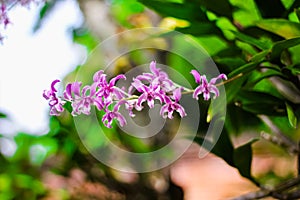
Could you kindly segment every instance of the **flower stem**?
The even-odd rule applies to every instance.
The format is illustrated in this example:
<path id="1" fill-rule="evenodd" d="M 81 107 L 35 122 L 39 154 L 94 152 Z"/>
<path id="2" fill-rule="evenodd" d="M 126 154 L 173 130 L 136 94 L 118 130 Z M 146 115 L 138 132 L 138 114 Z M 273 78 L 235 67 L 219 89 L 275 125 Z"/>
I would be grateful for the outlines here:
<path id="1" fill-rule="evenodd" d="M 215 85 L 216 86 L 220 86 L 226 84 L 235 80 L 243 76 L 243 73 L 241 73 L 227 80 L 221 82 Z"/>
<path id="2" fill-rule="evenodd" d="M 115 86 L 114 85 L 114 89 L 118 89 L 117 90 L 125 95 L 130 98 L 130 97 L 134 95 L 131 95 L 126 92 L 120 88 Z"/>

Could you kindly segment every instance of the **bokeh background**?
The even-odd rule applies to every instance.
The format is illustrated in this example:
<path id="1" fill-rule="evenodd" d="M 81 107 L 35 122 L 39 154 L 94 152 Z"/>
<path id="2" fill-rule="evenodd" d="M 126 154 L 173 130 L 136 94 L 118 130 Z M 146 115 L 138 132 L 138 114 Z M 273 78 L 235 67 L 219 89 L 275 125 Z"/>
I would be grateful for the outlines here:
<path id="1" fill-rule="evenodd" d="M 9 10 L 9 16 L 12 22 L 5 30 L 6 36 L 0 50 L 0 199 L 59 199 L 188 199 L 228 199 L 256 191 L 267 191 L 264 199 L 271 199 L 292 193 L 297 199 L 299 180 L 292 186 L 277 193 L 277 186 L 298 177 L 298 141 L 299 137 L 298 120 L 300 115 L 299 68 L 300 37 L 299 12 L 300 2 L 296 0 L 270 0 L 266 1 L 252 0 L 225 0 L 215 1 L 195 0 L 141 1 L 133 0 L 52 0 L 38 4 L 32 3 L 29 7 L 15 6 Z M 202 111 L 198 133 L 193 144 L 180 159 L 163 169 L 147 173 L 124 173 L 104 165 L 93 157 L 81 143 L 72 116 L 67 111 L 58 117 L 50 117 L 47 103 L 42 97 L 43 90 L 49 88 L 51 81 L 58 78 L 65 84 L 76 79 L 80 69 L 89 65 L 90 71 L 80 77 L 86 78 L 103 64 L 103 60 L 94 51 L 97 45 L 109 37 L 127 30 L 148 27 L 158 27 L 181 32 L 194 40 L 207 51 L 219 68 L 220 72 L 227 74 L 232 81 L 225 84 L 227 100 L 227 114 L 224 129 L 214 149 L 204 158 L 197 157 L 202 140 L 211 119 L 219 115 L 210 106 L 209 102 L 199 101 L 199 106 Z M 146 51 L 133 51 L 114 60 L 109 71 L 111 76 L 126 72 L 138 65 L 148 63 L 154 58 L 159 62 L 173 67 L 187 78 L 191 85 L 197 87 L 188 71 L 194 67 L 183 58 L 154 49 Z M 165 127 L 167 134 L 146 142 L 125 134 L 116 126 L 111 129 L 103 128 L 110 139 L 124 148 L 134 152 L 147 152 L 160 147 L 172 139 L 178 118 L 176 118 Z M 188 53 L 190 49 L 183 38 L 172 41 L 157 40 L 156 47 L 174 46 Z M 94 147 L 104 145 L 101 141 L 95 140 L 95 133 L 92 127 L 87 127 L 87 138 Z M 143 33 L 120 39 L 117 44 L 119 48 L 138 37 L 144 37 Z M 138 118 L 147 123 L 147 116 L 142 113 Z"/>

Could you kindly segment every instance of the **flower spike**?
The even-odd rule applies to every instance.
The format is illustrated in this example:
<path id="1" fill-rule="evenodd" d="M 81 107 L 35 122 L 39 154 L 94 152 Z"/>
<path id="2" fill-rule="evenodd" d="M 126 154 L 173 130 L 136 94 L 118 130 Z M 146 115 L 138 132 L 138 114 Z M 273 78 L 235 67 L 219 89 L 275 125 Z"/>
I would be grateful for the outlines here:
<path id="1" fill-rule="evenodd" d="M 226 74 L 222 74 L 208 81 L 205 75 L 201 75 L 197 70 L 192 70 L 191 73 L 194 77 L 195 81 L 198 85 L 195 90 L 191 90 L 174 83 L 169 77 L 167 73 L 156 67 L 156 62 L 153 60 L 150 64 L 150 73 L 144 73 L 134 78 L 129 88 L 122 87 L 120 88 L 116 86 L 117 81 L 121 79 L 126 79 L 125 75 L 121 74 L 107 81 L 107 76 L 102 69 L 95 73 L 93 77 L 93 83 L 82 87 L 82 83 L 77 81 L 67 84 L 65 89 L 61 98 L 57 96 L 57 91 L 55 86 L 60 80 L 55 80 L 52 82 L 49 90 L 44 90 L 43 97 L 49 102 L 50 110 L 50 115 L 58 115 L 65 110 L 63 107 L 66 101 L 71 102 L 72 110 L 71 114 L 74 116 L 82 114 L 89 115 L 92 106 L 99 110 L 103 110 L 105 113 L 102 118 L 102 122 L 106 127 L 111 128 L 114 119 L 118 122 L 121 127 L 127 124 L 125 117 L 119 112 L 120 106 L 124 104 L 129 116 L 134 117 L 133 109 L 140 111 L 144 108 L 144 102 L 148 105 L 149 108 L 153 108 L 156 100 L 162 105 L 160 112 L 160 115 L 164 118 L 172 119 L 175 110 L 179 115 L 181 117 L 185 117 L 187 114 L 180 102 L 182 91 L 189 92 L 187 93 L 193 92 L 193 98 L 198 99 L 199 94 L 203 94 L 204 100 L 209 100 L 211 97 L 211 93 L 214 94 L 213 98 L 220 96 L 216 83 L 219 80 L 227 80 Z"/>

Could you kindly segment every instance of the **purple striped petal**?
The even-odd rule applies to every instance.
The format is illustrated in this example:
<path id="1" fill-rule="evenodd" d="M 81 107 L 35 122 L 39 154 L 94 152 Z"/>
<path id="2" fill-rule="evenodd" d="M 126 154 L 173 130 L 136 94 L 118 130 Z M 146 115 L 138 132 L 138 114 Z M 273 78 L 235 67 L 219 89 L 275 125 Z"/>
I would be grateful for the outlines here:
<path id="1" fill-rule="evenodd" d="M 205 91 L 203 94 L 204 100 L 209 100 L 210 99 L 210 95 L 209 91 Z"/>
<path id="2" fill-rule="evenodd" d="M 126 120 L 124 116 L 118 112 L 114 114 L 116 115 L 115 116 L 119 123 L 121 127 L 122 127 L 127 124 Z"/>
<path id="3" fill-rule="evenodd" d="M 119 79 L 123 79 L 126 80 L 126 76 L 122 74 L 118 75 L 110 80 L 109 85 L 111 87 L 115 86 L 115 84 Z"/>
<path id="4" fill-rule="evenodd" d="M 75 95 L 80 97 L 81 96 L 80 92 L 80 88 L 82 84 L 81 82 L 76 82 L 72 83 L 71 91 L 75 94 Z"/>
<path id="5" fill-rule="evenodd" d="M 140 96 L 138 99 L 137 104 L 138 107 L 142 108 L 142 105 L 141 104 L 145 101 L 147 100 L 147 95 L 148 94 L 144 93 L 141 95 Z"/>
<path id="6" fill-rule="evenodd" d="M 214 85 L 210 85 L 209 90 L 210 92 L 215 94 L 214 98 L 218 97 L 219 96 L 219 92 L 218 88 Z"/>
<path id="7" fill-rule="evenodd" d="M 63 94 L 65 99 L 68 100 L 72 100 L 72 83 L 68 83 L 65 90 Z"/>
<path id="8" fill-rule="evenodd" d="M 184 109 L 180 104 L 179 107 L 175 110 L 181 115 L 179 116 L 183 117 L 187 115 Z"/>
<path id="9" fill-rule="evenodd" d="M 193 94 L 193 99 L 194 97 L 197 101 L 198 99 L 198 95 L 204 92 L 204 88 L 201 84 L 200 86 L 198 86 L 195 90 Z"/>
<path id="10" fill-rule="evenodd" d="M 103 70 L 100 70 L 96 72 L 93 77 L 93 81 L 96 82 L 101 82 L 103 78 L 104 77 L 105 79 L 106 75 L 105 75 Z"/>
<path id="11" fill-rule="evenodd" d="M 156 69 L 156 61 L 153 61 L 151 62 L 149 67 L 151 72 L 156 76 L 159 76 L 160 71 L 157 67 Z"/>
<path id="12" fill-rule="evenodd" d="M 177 102 L 181 99 L 181 89 L 183 88 L 178 88 L 174 90 L 173 95 L 174 100 Z"/>
<path id="13" fill-rule="evenodd" d="M 214 78 L 211 79 L 210 84 L 215 84 L 217 80 L 221 79 L 226 80 L 227 80 L 227 76 L 224 74 L 220 74 L 218 77 Z"/>
<path id="14" fill-rule="evenodd" d="M 55 88 L 55 84 L 61 81 L 57 79 L 53 81 L 51 85 L 51 89 L 53 92 L 57 92 L 57 90 Z"/>
<path id="15" fill-rule="evenodd" d="M 191 70 L 191 73 L 194 77 L 196 83 L 199 84 L 200 84 L 201 80 L 201 77 L 199 73 L 197 73 L 199 72 L 195 70 Z"/>
<path id="16" fill-rule="evenodd" d="M 152 108 L 154 107 L 154 99 L 152 98 L 149 99 L 149 97 L 147 102 L 149 107 Z"/>

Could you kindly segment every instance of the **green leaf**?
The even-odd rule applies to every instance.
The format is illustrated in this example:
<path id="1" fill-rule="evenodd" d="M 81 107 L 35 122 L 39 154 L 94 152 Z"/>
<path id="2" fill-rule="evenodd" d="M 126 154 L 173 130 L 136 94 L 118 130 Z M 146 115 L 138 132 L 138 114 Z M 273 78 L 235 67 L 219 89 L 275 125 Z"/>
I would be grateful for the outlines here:
<path id="1" fill-rule="evenodd" d="M 254 22 L 261 19 L 261 16 L 258 10 L 257 11 L 257 6 L 256 6 L 254 1 L 252 0 L 242 0 L 244 1 L 238 0 L 230 0 L 231 4 L 236 7 L 239 8 L 234 10 L 234 16 L 235 24 L 239 24 L 243 27 L 245 27 L 252 26 Z"/>
<path id="2" fill-rule="evenodd" d="M 0 118 L 7 118 L 7 115 L 4 113 L 0 112 Z"/>
<path id="3" fill-rule="evenodd" d="M 57 2 L 58 4 L 58 0 L 54 0 L 50 1 L 45 1 L 44 5 L 43 6 L 40 10 L 38 19 L 37 20 L 34 25 L 33 30 L 33 32 L 37 32 L 39 30 L 47 16 L 53 11 L 56 4 Z"/>
<path id="4" fill-rule="evenodd" d="M 115 20 L 116 20 L 123 26 L 130 28 L 132 28 L 132 24 L 129 21 L 130 17 L 134 15 L 135 14 L 140 13 L 144 11 L 144 6 L 140 3 L 135 0 L 112 0 L 111 10 L 110 10 Z"/>
<path id="5" fill-rule="evenodd" d="M 289 125 L 289 119 L 287 115 L 287 114 L 283 116 L 268 116 L 268 117 L 273 125 L 273 126 L 279 128 L 277 129 L 283 133 L 281 134 L 283 134 L 289 138 L 295 141 L 297 141 L 299 136 L 300 135 L 296 134 L 297 131 L 298 130 Z M 267 124 L 266 122 L 262 122 L 266 124 L 264 131 L 268 132 L 272 131 L 270 128 L 270 124 Z"/>
<path id="6" fill-rule="evenodd" d="M 152 1 L 146 0 L 137 0 L 140 2 L 151 9 L 155 10 L 155 11 L 164 16 L 168 16 L 177 18 L 187 20 L 191 22 L 200 21 L 208 21 L 206 14 L 206 13 L 201 10 L 200 5 L 198 6 L 193 5 L 195 4 L 188 2 L 183 3 L 185 4 L 179 3 L 169 2 L 158 0 L 150 0 Z"/>
<path id="7" fill-rule="evenodd" d="M 265 50 L 263 51 L 262 51 L 254 55 L 250 60 L 250 61 L 255 62 L 261 62 L 266 59 L 266 57 L 270 52 L 270 50 Z"/>
<path id="8" fill-rule="evenodd" d="M 237 75 L 242 73 L 243 75 L 252 71 L 256 69 L 258 64 L 258 62 L 252 62 L 248 63 L 234 70 L 230 73 L 228 75 L 229 78 L 231 78 Z"/>
<path id="9" fill-rule="evenodd" d="M 254 86 L 261 81 L 265 79 L 270 77 L 277 76 L 284 78 L 285 78 L 281 72 L 276 70 L 270 69 L 266 69 L 268 70 L 261 72 L 263 71 L 254 71 L 251 75 L 251 76 L 248 81 L 246 87 L 247 88 L 251 89 L 252 87 L 252 90 Z"/>
<path id="10" fill-rule="evenodd" d="M 223 130 L 215 145 L 210 141 L 205 140 L 205 142 L 209 148 L 213 146 L 211 153 L 212 153 L 221 158 L 229 164 L 229 165 L 234 166 L 233 157 L 232 158 L 234 148 L 230 139 L 228 133 L 224 128 Z M 204 138 L 198 135 L 198 136 L 195 137 L 194 141 L 201 146 L 204 142 Z M 204 148 L 206 148 L 205 145 Z"/>
<path id="11" fill-rule="evenodd" d="M 72 32 L 73 36 L 73 41 L 79 44 L 81 44 L 85 46 L 89 52 L 93 51 L 99 43 L 99 41 L 97 41 L 96 37 L 95 37 L 85 28 L 76 28 L 75 30 L 74 28 Z"/>
<path id="12" fill-rule="evenodd" d="M 245 64 L 245 62 L 242 58 L 236 57 L 214 57 L 213 59 L 218 66 L 220 67 L 220 65 L 224 65 L 225 67 L 226 72 L 228 70 L 232 70 L 240 66 Z"/>
<path id="13" fill-rule="evenodd" d="M 284 4 L 285 1 L 293 1 L 286 4 L 290 4 L 288 5 L 285 6 L 289 9 L 286 11 L 286 14 L 289 14 L 294 11 L 295 13 L 295 10 L 299 9 L 300 5 L 300 0 L 282 0 L 283 4 Z"/>
<path id="14" fill-rule="evenodd" d="M 249 44 L 253 45 L 258 48 L 262 50 L 266 50 L 271 48 L 268 44 L 261 41 L 255 38 L 245 34 L 239 32 L 231 31 L 235 36 L 237 38 L 242 41 L 247 42 Z"/>
<path id="15" fill-rule="evenodd" d="M 280 57 L 281 53 L 286 49 L 291 48 L 289 47 L 293 47 L 300 44 L 300 37 L 296 37 L 298 38 L 294 38 L 286 40 L 280 41 L 275 43 L 271 50 L 271 60 L 275 59 L 276 58 Z M 299 35 L 300 33 L 300 28 L 299 30 Z"/>
<path id="16" fill-rule="evenodd" d="M 224 50 L 225 48 L 226 50 L 227 45 L 224 40 L 223 40 L 217 35 L 204 35 L 197 37 L 192 37 L 191 35 L 192 39 L 193 39 L 199 43 L 207 52 L 210 55 L 215 55 Z M 219 34 L 221 34 L 220 31 Z"/>
<path id="17" fill-rule="evenodd" d="M 42 164 L 48 156 L 52 155 L 57 151 L 58 147 L 58 145 L 57 140 L 54 139 L 49 137 L 43 136 L 41 137 L 36 138 L 36 141 L 32 142 L 29 149 L 30 156 L 30 160 L 33 165 L 38 165 L 38 166 Z"/>
<path id="18" fill-rule="evenodd" d="M 293 128 L 297 128 L 297 118 L 291 106 L 287 103 L 286 102 L 286 107 L 288 118 L 290 124 Z"/>
<path id="19" fill-rule="evenodd" d="M 256 26 L 260 28 L 278 35 L 286 39 L 292 39 L 290 38 L 300 37 L 300 24 L 295 22 L 292 22 L 288 20 L 282 19 L 269 19 L 265 20 L 261 20 L 257 22 L 256 21 Z"/>
<path id="20" fill-rule="evenodd" d="M 286 99 L 296 104 L 299 104 L 300 102 L 300 91 L 296 85 L 292 82 L 289 80 L 283 79 L 280 77 L 274 77 L 269 81 L 272 83 L 272 87 L 276 89 L 279 94 Z"/>
<path id="21" fill-rule="evenodd" d="M 299 22 L 300 20 L 300 8 L 297 8 L 293 11 L 295 12 Z"/>
<path id="22" fill-rule="evenodd" d="M 248 75 L 244 75 L 239 78 L 226 84 L 225 85 L 226 92 L 227 102 L 228 103 L 232 102 L 239 91 L 242 87 L 242 86 L 248 77 Z"/>
<path id="23" fill-rule="evenodd" d="M 218 15 L 228 17 L 226 18 L 232 19 L 233 7 L 228 0 L 208 0 L 210 1 L 204 0 L 200 0 L 199 3 L 207 9 L 213 12 Z M 198 2 L 197 0 L 194 2 Z"/>
<path id="24" fill-rule="evenodd" d="M 247 178 L 251 180 L 255 183 L 256 183 L 251 174 L 252 155 L 252 144 L 258 140 L 256 139 L 254 139 L 243 145 L 238 147 L 239 148 L 234 149 L 233 158 L 234 164 L 235 166 L 239 171 L 242 176 Z"/>
<path id="25" fill-rule="evenodd" d="M 245 133 L 246 132 L 257 132 L 261 131 L 261 122 L 255 114 L 248 112 L 237 106 L 232 103 L 230 103 L 227 107 L 226 114 L 225 127 L 228 132 L 232 135 L 241 135 Z"/>
<path id="26" fill-rule="evenodd" d="M 265 18 L 278 18 L 282 16 L 285 10 L 285 8 L 281 1 L 282 0 L 255 0 L 256 5 L 258 8 L 260 12 L 262 17 Z"/>
<path id="27" fill-rule="evenodd" d="M 214 24 L 216 23 L 208 22 L 203 22 L 199 23 L 195 22 L 190 25 L 190 26 L 182 28 L 176 28 L 175 30 L 185 34 L 190 34 L 195 36 L 210 35 L 216 35 L 223 36 L 223 34 L 221 30 Z"/>
<path id="28" fill-rule="evenodd" d="M 283 109 L 281 108 L 284 108 L 284 102 L 280 99 L 276 97 L 266 93 L 262 92 L 251 91 L 245 90 L 241 90 L 233 101 L 236 102 L 236 105 L 249 112 L 256 114 L 277 115 L 283 115 L 284 113 Z"/>
<path id="29" fill-rule="evenodd" d="M 56 118 L 58 117 L 53 116 L 51 118 L 50 116 L 50 121 L 49 126 L 50 130 L 49 131 L 49 135 L 53 136 L 59 133 L 60 129 L 60 123 L 58 119 Z"/>
<path id="30" fill-rule="evenodd" d="M 254 86 L 251 86 L 251 84 L 253 83 L 249 82 L 250 86 L 249 88 L 248 85 L 245 86 L 246 89 L 247 87 L 250 91 L 251 90 L 268 94 L 272 94 L 271 95 L 276 97 L 280 99 L 284 99 L 283 95 L 280 94 L 277 89 L 274 85 L 269 79 L 264 78 L 256 82 Z M 255 78 L 251 80 L 251 81 L 255 81 Z M 278 78 L 275 76 L 271 77 L 274 78 Z"/>
<path id="31" fill-rule="evenodd" d="M 287 66 L 286 68 L 291 71 L 291 73 L 295 76 L 300 75 L 300 65 L 297 65 L 293 66 Z"/>
<path id="32" fill-rule="evenodd" d="M 29 159 L 29 149 L 33 141 L 35 141 L 36 137 L 36 136 L 25 134 L 27 133 L 19 133 L 14 137 L 15 143 L 16 141 L 17 148 L 15 153 L 12 157 L 11 159 L 12 161 L 27 160 Z"/>

